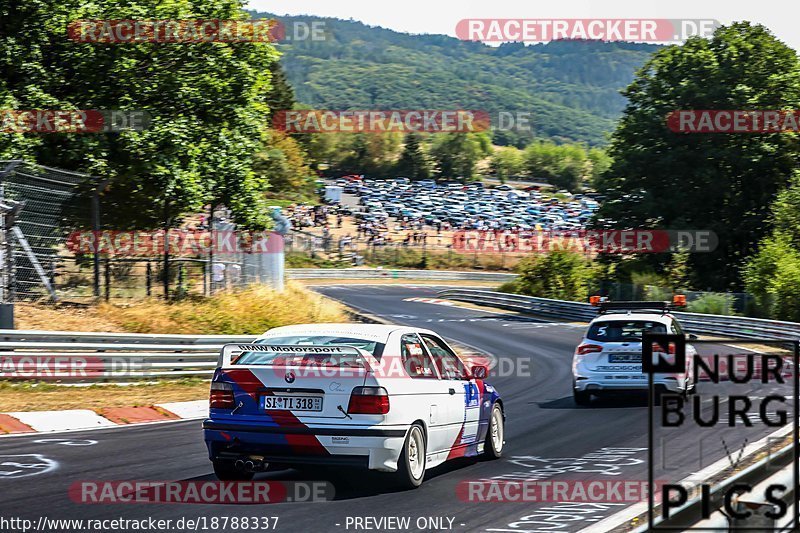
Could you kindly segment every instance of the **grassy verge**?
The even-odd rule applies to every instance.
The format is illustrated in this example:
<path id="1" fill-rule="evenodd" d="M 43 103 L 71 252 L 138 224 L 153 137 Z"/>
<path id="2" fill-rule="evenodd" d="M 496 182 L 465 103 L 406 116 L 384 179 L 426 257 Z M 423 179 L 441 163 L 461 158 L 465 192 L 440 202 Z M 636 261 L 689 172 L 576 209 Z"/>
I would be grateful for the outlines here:
<path id="1" fill-rule="evenodd" d="M 3 412 L 13 412 L 82 409 L 95 410 L 108 407 L 131 407 L 152 405 L 158 403 L 198 400 L 208 398 L 209 382 L 199 379 L 182 380 L 129 386 L 99 385 L 84 387 L 66 387 L 41 383 L 18 383 L 4 382 L 0 383 L 0 403 Z"/>
<path id="2" fill-rule="evenodd" d="M 198 334 L 260 334 L 272 328 L 284 325 L 303 323 L 346 322 L 347 318 L 344 307 L 304 288 L 301 284 L 289 283 L 285 292 L 280 294 L 261 286 L 214 296 L 209 298 L 193 297 L 176 302 L 148 299 L 126 305 L 104 304 L 82 309 L 36 305 L 19 306 L 16 315 L 17 329 L 30 329 L 151 333 Z"/>

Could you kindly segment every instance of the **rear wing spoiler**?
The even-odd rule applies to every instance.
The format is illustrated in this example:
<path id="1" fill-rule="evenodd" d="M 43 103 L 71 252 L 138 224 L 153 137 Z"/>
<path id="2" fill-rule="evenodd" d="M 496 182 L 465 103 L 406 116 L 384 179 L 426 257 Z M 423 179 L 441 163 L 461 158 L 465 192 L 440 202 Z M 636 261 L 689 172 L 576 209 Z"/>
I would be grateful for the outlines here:
<path id="1" fill-rule="evenodd" d="M 371 366 L 360 350 L 353 346 L 342 345 L 332 346 L 310 345 L 286 345 L 264 344 L 254 344 L 227 344 L 222 347 L 217 364 L 218 367 L 227 367 L 235 364 L 236 360 L 242 357 L 242 355 L 251 352 L 261 352 L 286 356 L 293 355 L 299 355 L 316 354 L 336 356 L 351 356 L 356 355 L 363 361 L 365 369 L 369 370 Z"/>

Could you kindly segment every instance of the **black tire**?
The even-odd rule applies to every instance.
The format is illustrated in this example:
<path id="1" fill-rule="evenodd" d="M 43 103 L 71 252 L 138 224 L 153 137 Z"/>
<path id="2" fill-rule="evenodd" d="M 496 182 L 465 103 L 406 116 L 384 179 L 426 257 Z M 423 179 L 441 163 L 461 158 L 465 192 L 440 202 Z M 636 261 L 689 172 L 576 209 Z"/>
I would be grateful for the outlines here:
<path id="1" fill-rule="evenodd" d="M 398 486 L 405 489 L 414 489 L 420 486 L 423 481 L 426 469 L 426 447 L 425 434 L 422 427 L 418 424 L 413 424 L 410 429 L 406 437 L 400 457 L 398 461 L 398 469 L 395 475 L 395 480 Z M 412 462 L 418 460 L 420 457 L 422 461 L 421 474 L 417 465 L 413 467 Z M 418 474 L 415 476 L 414 471 Z"/>
<path id="2" fill-rule="evenodd" d="M 573 396 L 575 404 L 581 406 L 589 406 L 591 403 L 591 393 L 584 391 L 578 391 L 577 389 L 573 389 Z"/>
<path id="3" fill-rule="evenodd" d="M 213 463 L 214 472 L 217 478 L 222 481 L 249 481 L 253 479 L 255 473 L 236 469 L 233 461 L 223 461 L 215 460 Z"/>
<path id="4" fill-rule="evenodd" d="M 484 446 L 484 456 L 488 459 L 497 459 L 501 457 L 504 446 L 504 419 L 502 407 L 499 404 L 495 403 L 490 414 L 489 425 Z M 499 431 L 499 443 L 497 443 L 494 432 L 495 430 Z M 500 426 L 495 427 L 496 423 Z"/>

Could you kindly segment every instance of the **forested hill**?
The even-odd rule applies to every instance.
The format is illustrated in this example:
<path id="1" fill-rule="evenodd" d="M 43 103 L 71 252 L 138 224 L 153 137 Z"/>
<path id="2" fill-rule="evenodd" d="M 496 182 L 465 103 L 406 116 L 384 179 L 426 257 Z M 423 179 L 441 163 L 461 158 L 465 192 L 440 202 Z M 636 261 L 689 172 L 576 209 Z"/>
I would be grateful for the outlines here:
<path id="1" fill-rule="evenodd" d="M 618 92 L 632 80 L 635 72 L 659 46 L 633 43 L 562 42 L 537 45 L 509 44 L 493 47 L 440 35 L 410 35 L 350 20 L 304 17 L 280 17 L 284 22 L 324 20 L 327 34 L 325 42 L 308 41 L 279 45 L 284 54 L 283 65 L 301 103 L 328 109 L 478 109 L 490 111 L 532 111 L 536 137 L 603 144 L 607 132 L 612 131 L 626 101 Z M 267 17 L 271 14 L 250 12 L 255 17 Z"/>

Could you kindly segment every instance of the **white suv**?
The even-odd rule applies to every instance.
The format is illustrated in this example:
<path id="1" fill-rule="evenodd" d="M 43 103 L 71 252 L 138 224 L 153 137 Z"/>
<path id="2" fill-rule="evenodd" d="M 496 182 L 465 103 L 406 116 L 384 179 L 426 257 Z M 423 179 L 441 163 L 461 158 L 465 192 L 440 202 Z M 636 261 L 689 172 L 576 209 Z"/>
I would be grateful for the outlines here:
<path id="1" fill-rule="evenodd" d="M 647 375 L 642 372 L 642 333 L 684 334 L 683 330 L 674 316 L 669 313 L 669 306 L 660 302 L 621 302 L 612 304 L 601 304 L 599 316 L 590 322 L 587 332 L 575 352 L 572 365 L 574 401 L 579 405 L 589 405 L 592 396 L 615 392 L 644 391 L 648 389 Z M 695 384 L 691 362 L 696 351 L 691 345 L 686 345 L 686 367 L 681 374 L 654 374 L 657 402 L 661 392 L 677 393 L 686 395 L 694 392 Z M 646 309 L 648 303 L 652 308 Z M 697 338 L 692 335 L 688 338 Z"/>

